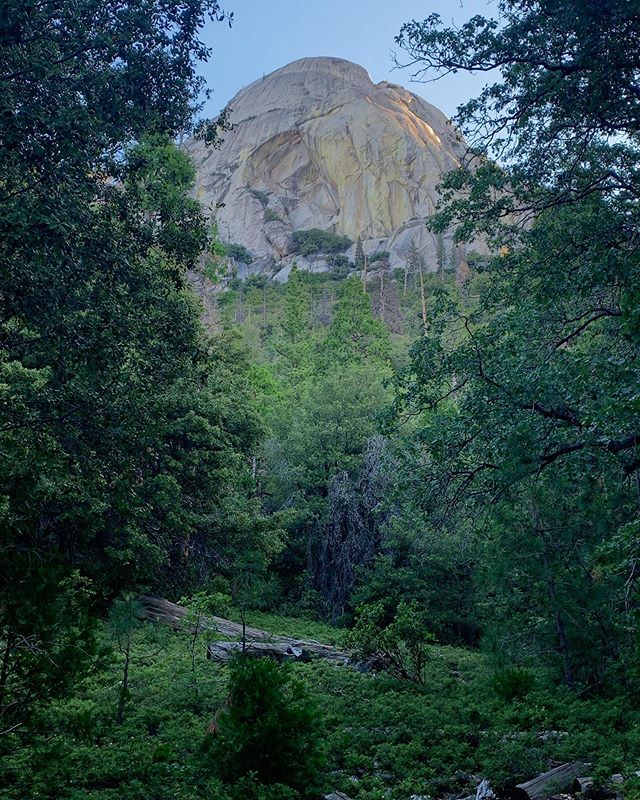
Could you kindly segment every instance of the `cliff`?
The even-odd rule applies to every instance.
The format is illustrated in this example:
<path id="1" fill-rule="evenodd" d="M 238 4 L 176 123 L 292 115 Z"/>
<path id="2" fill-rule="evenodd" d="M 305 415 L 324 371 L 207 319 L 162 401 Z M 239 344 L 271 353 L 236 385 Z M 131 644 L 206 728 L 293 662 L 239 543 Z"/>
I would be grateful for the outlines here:
<path id="1" fill-rule="evenodd" d="M 403 263 L 413 239 L 425 256 L 427 269 L 436 269 L 436 239 L 425 229 L 424 220 L 433 212 L 442 175 L 456 165 L 465 148 L 441 111 L 400 86 L 384 81 L 375 85 L 364 68 L 339 58 L 302 58 L 248 85 L 229 102 L 233 130 L 225 134 L 223 145 L 218 151 L 193 138 L 187 145 L 197 167 L 196 195 L 209 215 L 216 215 L 222 240 L 243 244 L 257 259 L 257 268 L 283 274 L 291 260 L 292 231 L 318 228 L 364 241 L 364 251 L 390 250 L 392 266 Z M 314 260 L 301 266 L 314 268 Z"/>

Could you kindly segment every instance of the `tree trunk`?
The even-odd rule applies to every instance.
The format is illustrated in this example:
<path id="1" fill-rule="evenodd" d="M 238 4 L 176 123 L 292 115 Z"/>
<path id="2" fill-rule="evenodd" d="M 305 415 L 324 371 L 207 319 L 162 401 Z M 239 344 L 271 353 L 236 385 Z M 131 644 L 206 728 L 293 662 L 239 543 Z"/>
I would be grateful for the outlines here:
<path id="1" fill-rule="evenodd" d="M 242 646 L 242 640 L 244 639 L 246 649 L 250 649 L 258 642 L 266 642 L 270 647 L 300 648 L 314 658 L 323 658 L 341 664 L 350 663 L 350 655 L 332 646 L 312 641 L 306 641 L 284 636 L 277 635 L 239 623 L 217 617 L 210 617 L 202 615 L 198 624 L 203 630 L 214 631 L 230 638 L 240 639 L 240 641 L 223 643 L 218 641 L 215 645 L 233 645 L 239 650 Z M 140 600 L 142 615 L 145 619 L 169 625 L 178 630 L 190 630 L 186 609 L 162 598 L 144 595 Z"/>
<path id="2" fill-rule="evenodd" d="M 117 724 L 121 725 L 124 720 L 124 711 L 128 689 L 128 678 L 130 655 L 130 636 L 128 633 L 127 640 L 127 644 L 125 652 L 125 657 L 123 673 L 123 678 L 119 695 L 119 698 L 117 714 Z"/>
<path id="3" fill-rule="evenodd" d="M 422 315 L 423 329 L 423 333 L 426 337 L 427 329 L 427 319 L 426 300 L 424 282 L 423 268 L 421 262 L 419 265 L 419 277 L 420 283 L 421 303 Z"/>
<path id="4" fill-rule="evenodd" d="M 576 686 L 570 655 L 570 650 L 563 616 L 558 599 L 556 582 L 553 573 L 549 557 L 547 536 L 547 532 L 542 523 L 538 509 L 534 504 L 532 510 L 534 529 L 538 535 L 542 545 L 543 561 L 545 572 L 545 581 L 547 588 L 547 593 L 554 616 L 554 621 L 559 652 L 562 658 L 565 683 L 570 689 L 575 690 Z"/>
<path id="5" fill-rule="evenodd" d="M 4 652 L 2 658 L 2 665 L 0 669 L 0 713 L 3 711 L 4 707 L 9 670 L 10 659 L 14 644 L 15 636 L 13 629 L 10 626 L 7 631 L 6 642 Z"/>
<path id="6" fill-rule="evenodd" d="M 554 794 L 560 793 L 571 788 L 575 780 L 585 775 L 588 767 L 580 762 L 570 762 L 557 767 L 529 781 L 516 786 L 516 797 L 520 800 L 542 800 Z"/>
<path id="7" fill-rule="evenodd" d="M 227 663 L 238 653 L 248 657 L 271 657 L 279 661 L 290 660 L 308 661 L 312 657 L 309 653 L 300 647 L 280 643 L 258 642 L 245 643 L 241 642 L 218 641 L 207 644 L 207 658 L 222 663 Z"/>

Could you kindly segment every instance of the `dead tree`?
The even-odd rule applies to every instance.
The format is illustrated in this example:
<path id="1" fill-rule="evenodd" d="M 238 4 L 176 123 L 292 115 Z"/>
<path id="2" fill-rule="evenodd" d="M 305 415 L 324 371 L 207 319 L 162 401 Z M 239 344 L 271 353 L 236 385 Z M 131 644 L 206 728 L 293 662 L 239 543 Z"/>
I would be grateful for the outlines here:
<path id="1" fill-rule="evenodd" d="M 350 660 L 350 655 L 332 646 L 313 641 L 299 640 L 291 637 L 281 636 L 215 616 L 199 615 L 196 622 L 189 614 L 188 609 L 157 596 L 142 596 L 139 601 L 141 618 L 170 626 L 178 630 L 187 630 L 192 632 L 195 623 L 205 632 L 216 633 L 236 641 L 226 642 L 216 642 L 209 644 L 211 658 L 214 653 L 227 653 L 228 658 L 233 651 L 242 650 L 244 640 L 246 652 L 256 648 L 263 651 L 270 650 L 273 654 L 280 653 L 284 655 L 288 650 L 293 657 L 298 650 L 306 658 L 323 658 L 339 664 L 347 664 Z"/>
<path id="2" fill-rule="evenodd" d="M 557 767 L 517 786 L 514 796 L 519 800 L 543 800 L 554 794 L 563 792 L 571 788 L 577 778 L 587 775 L 588 767 L 580 762 L 570 762 Z"/>
<path id="3" fill-rule="evenodd" d="M 328 516 L 315 538 L 311 540 L 308 555 L 309 572 L 313 577 L 314 588 L 321 594 L 333 618 L 337 619 L 346 610 L 351 592 L 355 583 L 357 569 L 369 562 L 380 548 L 381 529 L 386 517 L 381 510 L 382 502 L 387 493 L 392 467 L 386 452 L 386 443 L 384 437 L 374 436 L 367 444 L 360 469 L 354 476 L 344 471 L 336 474 L 330 482 L 328 494 L 329 507 Z"/>
<path id="4" fill-rule="evenodd" d="M 414 239 L 411 244 L 408 256 L 408 262 L 410 267 L 413 272 L 418 274 L 419 280 L 421 304 L 422 327 L 424 335 L 426 335 L 428 322 L 427 315 L 426 298 L 424 276 L 424 260 L 417 247 Z"/>

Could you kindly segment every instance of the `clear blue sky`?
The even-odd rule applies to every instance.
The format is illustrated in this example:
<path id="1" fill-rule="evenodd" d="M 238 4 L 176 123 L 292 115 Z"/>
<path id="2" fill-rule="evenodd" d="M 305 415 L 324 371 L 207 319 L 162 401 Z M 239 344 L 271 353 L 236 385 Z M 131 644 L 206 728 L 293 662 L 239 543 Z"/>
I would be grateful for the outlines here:
<path id="1" fill-rule="evenodd" d="M 224 23 L 208 23 L 203 38 L 214 50 L 212 59 L 203 69 L 203 73 L 214 94 L 204 111 L 206 116 L 214 116 L 241 88 L 266 74 L 299 58 L 310 56 L 334 56 L 348 59 L 364 66 L 375 82 L 387 80 L 404 85 L 451 116 L 458 105 L 476 94 L 486 82 L 486 76 L 455 75 L 430 84 L 411 83 L 410 70 L 395 70 L 391 53 L 396 49 L 394 39 L 403 23 L 412 19 L 423 19 L 432 13 L 439 13 L 445 22 L 460 23 L 477 13 L 489 16 L 497 15 L 497 0 L 222 0 L 222 7 L 235 13 L 235 23 L 231 29 Z"/>

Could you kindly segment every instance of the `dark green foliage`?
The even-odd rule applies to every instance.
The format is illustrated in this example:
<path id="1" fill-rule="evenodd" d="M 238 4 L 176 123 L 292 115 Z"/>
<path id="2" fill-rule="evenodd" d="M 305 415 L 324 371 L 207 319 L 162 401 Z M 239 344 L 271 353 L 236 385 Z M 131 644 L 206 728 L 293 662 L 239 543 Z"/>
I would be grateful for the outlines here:
<path id="1" fill-rule="evenodd" d="M 127 594 L 112 605 L 109 614 L 109 627 L 114 637 L 119 653 L 122 657 L 122 674 L 119 683 L 116 720 L 119 725 L 123 724 L 125 717 L 125 708 L 130 696 L 129 685 L 133 643 L 135 632 L 142 626 L 141 615 L 141 603 L 135 595 Z"/>
<path id="2" fill-rule="evenodd" d="M 347 639 L 348 646 L 361 658 L 374 660 L 379 668 L 385 669 L 398 678 L 412 681 L 421 685 L 425 683 L 428 667 L 428 646 L 433 640 L 433 636 L 427 629 L 425 614 L 415 602 L 407 603 L 401 600 L 390 618 L 382 602 L 358 608 L 355 624 Z"/>
<path id="3" fill-rule="evenodd" d="M 462 649 L 429 645 L 424 687 L 383 674 L 371 675 L 321 662 L 298 665 L 292 672 L 305 683 L 323 717 L 319 730 L 328 758 L 316 784 L 320 796 L 339 789 L 355 800 L 374 800 L 385 794 L 392 800 L 405 800 L 413 794 L 439 796 L 453 791 L 473 793 L 474 789 L 460 773 L 488 776 L 497 790 L 533 777 L 551 763 L 578 758 L 590 762 L 596 775 L 634 772 L 638 747 L 638 713 L 631 697 L 587 700 L 546 684 L 540 673 L 527 696 L 505 700 L 494 688 L 494 670 L 482 655 Z M 216 707 L 223 705 L 228 691 L 228 670 L 206 660 L 204 645 L 196 650 L 197 701 L 192 692 L 191 635 L 142 626 L 132 638 L 130 695 L 123 723 L 118 726 L 114 713 L 122 670 L 122 658 L 102 659 L 90 677 L 61 700 L 41 706 L 29 729 L 0 738 L 0 799 L 7 800 L 114 800 L 241 800 L 246 796 L 272 800 L 287 797 L 285 787 L 265 786 L 252 777 L 228 785 L 211 774 L 212 756 L 200 747 Z M 288 635 L 325 641 L 335 640 L 339 632 L 321 624 L 255 614 L 248 619 L 252 625 Z"/>
<path id="4" fill-rule="evenodd" d="M 633 678 L 627 666 L 637 659 L 638 574 L 632 564 L 639 515 L 640 421 L 635 391 L 640 350 L 636 312 L 640 271 L 633 232 L 638 222 L 638 97 L 628 80 L 640 64 L 640 31 L 637 14 L 624 2 L 558 4 L 502 0 L 500 23 L 477 16 L 460 29 L 445 29 L 437 16 L 405 25 L 398 42 L 428 69 L 500 69 L 497 81 L 461 110 L 459 120 L 470 134 L 483 130 L 479 148 L 502 157 L 508 166 L 500 168 L 483 156 L 448 176 L 445 203 L 433 224 L 441 232 L 460 219 L 459 238 L 488 231 L 500 254 L 473 264 L 483 268 L 472 303 L 441 296 L 430 318 L 429 335 L 416 345 L 399 393 L 399 409 L 419 417 L 420 501 L 432 526 L 444 532 L 455 529 L 479 544 L 476 583 L 486 639 L 497 650 L 523 662 L 539 662 L 573 689 L 613 692 Z M 517 225 L 524 215 L 532 224 Z"/>
<path id="5" fill-rule="evenodd" d="M 186 196 L 195 175 L 191 163 L 171 142 L 176 133 L 189 125 L 200 83 L 195 63 L 209 54 L 197 35 L 206 14 L 219 14 L 217 2 L 194 0 L 185 8 L 167 0 L 134 0 L 125 7 L 89 0 L 38 3 L 9 2 L 3 5 L 0 154 L 2 158 L 0 265 L 2 304 L 0 311 L 0 555 L 3 565 L 0 592 L 0 651 L 5 689 L 3 727 L 26 724 L 31 705 L 71 681 L 93 650 L 87 613 L 104 610 L 110 598 L 121 589 L 185 584 L 229 554 L 253 545 L 253 534 L 271 536 L 260 522 L 247 461 L 260 431 L 240 350 L 227 339 L 208 341 L 199 320 L 199 307 L 184 278 L 207 244 L 207 230 L 198 205 Z M 93 587 L 92 607 L 87 609 L 86 586 Z"/>
<path id="6" fill-rule="evenodd" d="M 535 685 L 535 677 L 529 670 L 516 667 L 508 667 L 495 672 L 493 683 L 496 694 L 507 701 L 511 701 L 524 698 L 532 691 Z"/>
<path id="7" fill-rule="evenodd" d="M 229 107 L 225 107 L 214 119 L 202 120 L 197 123 L 194 128 L 194 137 L 201 140 L 209 147 L 215 149 L 220 149 L 224 140 L 223 133 L 234 130 L 234 125 L 231 119 L 232 111 Z M 226 16 L 230 27 L 233 20 L 233 11 Z M 223 13 L 219 13 L 217 17 L 219 22 L 226 17 Z"/>
<path id="8" fill-rule="evenodd" d="M 413 546 L 410 542 L 424 524 L 417 513 L 408 513 L 401 520 L 390 506 L 401 476 L 394 447 L 379 434 L 384 409 L 392 397 L 384 382 L 391 377 L 393 360 L 403 360 L 412 333 L 399 337 L 373 316 L 370 301 L 357 278 L 337 280 L 334 274 L 309 274 L 294 267 L 286 284 L 255 284 L 253 278 L 236 284 L 222 299 L 224 325 L 236 325 L 240 308 L 245 317 L 237 327 L 251 348 L 257 364 L 265 423 L 271 432 L 256 464 L 265 509 L 282 515 L 289 533 L 287 547 L 275 562 L 275 582 L 288 609 L 346 621 L 353 610 L 352 591 L 357 590 L 359 602 L 383 600 L 396 606 L 404 594 L 427 608 L 434 631 L 442 641 L 477 641 L 468 559 L 461 545 L 458 560 L 455 545 L 446 546 L 437 534 Z M 414 286 L 403 299 L 403 313 L 416 321 L 412 332 L 417 332 L 419 298 Z M 383 570 L 359 571 L 364 564 L 383 564 L 375 558 L 381 548 L 392 566 L 383 576 Z"/>
<path id="9" fill-rule="evenodd" d="M 577 759 L 592 763 L 595 777 L 635 771 L 638 751 L 638 576 L 640 429 L 636 370 L 640 358 L 638 229 L 638 16 L 631 3 L 500 0 L 500 24 L 477 17 L 459 30 L 445 30 L 436 17 L 406 25 L 399 40 L 415 61 L 444 70 L 500 68 L 499 80 L 463 109 L 459 120 L 475 138 L 476 156 L 445 179 L 445 205 L 433 219 L 439 276 L 425 275 L 422 255 L 412 245 L 406 269 L 390 274 L 387 252 L 372 254 L 369 286 L 346 274 L 366 264 L 361 239 L 349 263 L 349 239 L 319 229 L 294 233 L 293 251 L 326 257 L 332 272 L 314 276 L 293 269 L 286 287 L 262 276 L 231 280 L 207 311 L 220 336 L 207 337 L 185 277 L 197 267 L 217 285 L 235 261 L 252 261 L 240 244 L 223 244 L 189 195 L 194 168 L 172 142 L 189 125 L 200 86 L 195 61 L 208 55 L 197 34 L 207 13 L 223 16 L 213 1 L 134 0 L 124 6 L 92 0 L 10 2 L 2 8 L 0 268 L 3 288 L 0 318 L 0 796 L 4 800 L 214 800 L 289 800 L 339 789 L 360 800 L 474 795 L 465 773 L 489 777 L 500 796 L 555 762 Z M 384 669 L 374 676 L 317 662 L 285 668 L 243 657 L 228 669 L 206 661 L 203 614 L 222 613 L 252 622 L 252 609 L 278 606 L 314 617 L 306 622 L 260 615 L 264 628 L 341 644 L 340 632 L 317 623 L 318 614 L 353 628 L 345 640 Z M 140 623 L 136 591 L 152 589 L 174 597 L 191 594 L 185 633 Z M 448 239 L 457 220 L 459 238 L 489 232 L 494 253 L 486 257 Z M 199 130 L 212 147 L 229 124 L 228 110 Z M 268 223 L 279 220 L 266 194 L 249 186 Z M 107 630 L 100 640 L 98 617 L 111 607 Z"/>
<path id="10" fill-rule="evenodd" d="M 546 0 L 501 0 L 499 20 L 475 16 L 459 28 L 446 28 L 438 14 L 405 24 L 396 40 L 417 66 L 418 74 L 429 78 L 455 70 L 488 71 L 495 67 L 501 76 L 458 110 L 457 121 L 479 153 L 489 153 L 512 166 L 503 170 L 486 159 L 472 171 L 467 164 L 447 177 L 448 188 L 465 190 L 457 198 L 447 192 L 448 205 L 441 222 L 443 230 L 451 219 L 461 219 L 465 235 L 478 226 L 491 231 L 510 226 L 508 211 L 525 207 L 538 211 L 601 191 L 635 199 L 634 146 L 626 137 L 636 135 L 640 127 L 640 101 L 632 78 L 640 63 L 640 23 L 635 4 L 623 0 L 550 2 Z"/>
<path id="11" fill-rule="evenodd" d="M 213 770 L 226 780 L 232 782 L 254 775 L 261 783 L 268 785 L 278 784 L 292 788 L 305 795 L 314 793 L 323 757 L 321 744 L 323 731 L 319 713 L 302 681 L 292 675 L 289 669 L 270 660 L 239 656 L 230 669 L 228 698 L 225 705 L 217 714 L 209 750 Z"/>
<path id="12" fill-rule="evenodd" d="M 310 329 L 310 304 L 309 291 L 294 261 L 284 292 L 284 306 L 282 322 L 282 331 L 285 342 L 290 346 L 302 346 L 306 351 Z"/>
<path id="13" fill-rule="evenodd" d="M 352 241 L 345 236 L 341 236 L 328 231 L 316 229 L 294 231 L 292 238 L 292 252 L 298 254 L 305 256 L 321 253 L 326 254 L 339 253 L 345 250 L 351 246 Z"/>
<path id="14" fill-rule="evenodd" d="M 388 251 L 378 251 L 371 254 L 368 258 L 369 265 L 381 261 L 389 260 L 390 254 Z"/>
<path id="15" fill-rule="evenodd" d="M 4 729 L 20 728 L 30 716 L 31 706 L 63 695 L 69 692 L 77 675 L 90 667 L 97 653 L 96 621 L 92 614 L 92 596 L 88 580 L 82 578 L 78 572 L 70 573 L 59 565 L 48 563 L 14 552 L 3 557 L 3 578 L 14 591 L 3 595 L 2 628 L 0 632 L 1 651 L 0 684 L 0 716 Z M 14 576 L 10 584 L 9 576 Z"/>
<path id="16" fill-rule="evenodd" d="M 202 88 L 202 79 L 197 76 L 196 61 L 208 58 L 209 51 L 197 36 L 205 16 L 221 16 L 219 5 L 213 0 L 194 0 L 186 13 L 170 0 L 133 0 L 126 14 L 116 5 L 95 0 L 74 0 L 64 3 L 37 3 L 9 0 L 3 4 L 2 73 L 3 121 L 0 139 L 3 161 L 3 204 L 13 198 L 14 181 L 25 175 L 25 165 L 32 166 L 34 182 L 25 182 L 22 200 L 40 218 L 53 208 L 68 209 L 71 198 L 67 194 L 73 185 L 79 191 L 112 166 L 111 157 L 124 142 L 134 140 L 151 130 L 173 133 L 189 127 L 193 112 L 193 101 Z M 10 221 L 17 226 L 12 232 L 18 238 L 26 221 L 4 214 L 4 235 Z M 145 48 L 138 46 L 144 35 Z"/>
<path id="17" fill-rule="evenodd" d="M 253 263 L 253 257 L 246 247 L 240 244 L 234 243 L 229 243 L 225 245 L 226 253 L 229 257 L 238 262 L 249 264 Z"/>
<path id="18" fill-rule="evenodd" d="M 355 277 L 351 277 L 342 282 L 338 295 L 338 302 L 331 321 L 325 345 L 326 352 L 334 363 L 341 361 L 358 361 L 363 364 L 370 359 L 383 360 L 390 355 L 389 336 L 388 331 L 383 323 L 373 318 L 369 300 L 362 287 L 361 281 Z"/>
<path id="19" fill-rule="evenodd" d="M 391 618 L 394 608 L 401 602 L 415 602 L 424 610 L 430 631 L 440 643 L 478 646 L 480 634 L 480 616 L 475 590 L 482 592 L 482 586 L 476 587 L 474 580 L 477 554 L 466 537 L 460 535 L 454 530 L 435 529 L 425 523 L 423 514 L 410 502 L 415 490 L 406 483 L 404 470 L 412 468 L 406 464 L 396 465 L 393 475 L 394 484 L 390 493 L 392 497 L 402 497 L 404 505 L 402 512 L 392 515 L 384 527 L 378 555 L 359 573 L 352 600 L 356 606 L 384 603 L 387 618 Z"/>
<path id="20" fill-rule="evenodd" d="M 355 268 L 355 264 L 349 260 L 348 256 L 343 253 L 338 253 L 329 256 L 327 260 L 333 271 L 337 277 L 346 277 L 351 270 Z"/>
<path id="21" fill-rule="evenodd" d="M 263 217 L 265 223 L 276 222 L 282 222 L 281 218 L 276 212 L 269 208 L 265 208 L 264 212 Z"/>
<path id="22" fill-rule="evenodd" d="M 193 263 L 207 245 L 207 237 L 199 204 L 194 200 L 185 196 L 195 181 L 195 169 L 187 156 L 176 148 L 167 134 L 151 134 L 142 138 L 141 142 L 127 150 L 127 169 L 124 175 L 124 182 L 128 192 L 128 202 L 138 206 L 149 222 L 149 232 L 153 237 L 153 242 L 163 253 L 181 263 Z"/>

